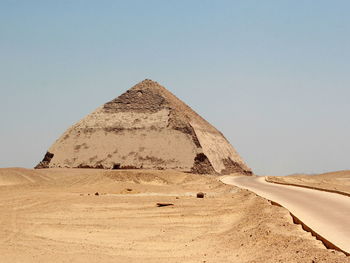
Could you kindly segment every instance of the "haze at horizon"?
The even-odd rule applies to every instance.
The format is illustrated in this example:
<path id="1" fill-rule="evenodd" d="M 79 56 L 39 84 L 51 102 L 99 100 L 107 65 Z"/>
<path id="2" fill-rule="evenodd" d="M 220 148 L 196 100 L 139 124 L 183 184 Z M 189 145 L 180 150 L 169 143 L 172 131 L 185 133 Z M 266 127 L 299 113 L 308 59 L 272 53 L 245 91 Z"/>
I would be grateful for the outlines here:
<path id="1" fill-rule="evenodd" d="M 1 89 L 0 110 L 2 119 L 0 142 L 0 167 L 18 166 L 32 167 L 39 162 L 50 145 L 70 126 L 102 104 L 116 97 L 129 88 L 145 78 L 153 79 L 167 88 L 195 110 L 223 133 L 256 174 L 283 175 L 301 172 L 312 173 L 349 169 L 350 143 L 349 101 L 350 93 L 350 19 L 348 12 L 350 5 L 347 1 L 211 1 L 3 1 L 0 4 L 0 85 Z"/>

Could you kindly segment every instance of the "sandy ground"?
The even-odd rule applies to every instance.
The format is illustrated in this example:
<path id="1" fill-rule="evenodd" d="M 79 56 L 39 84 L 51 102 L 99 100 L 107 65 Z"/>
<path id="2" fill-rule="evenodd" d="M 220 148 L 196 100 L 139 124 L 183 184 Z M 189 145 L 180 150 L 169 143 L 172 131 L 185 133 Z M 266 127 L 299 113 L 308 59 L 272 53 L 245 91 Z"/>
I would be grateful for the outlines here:
<path id="1" fill-rule="evenodd" d="M 268 179 L 269 181 L 283 183 L 294 184 L 304 186 L 314 187 L 319 188 L 344 192 L 350 195 L 350 170 L 346 170 L 344 171 L 332 172 L 328 173 L 313 175 L 300 174 L 287 176 L 269 176 Z"/>
<path id="2" fill-rule="evenodd" d="M 271 205 L 265 200 L 248 191 L 222 184 L 217 177 L 194 175 L 171 171 L 111 171 L 80 169 L 57 169 L 31 170 L 15 168 L 0 170 L 0 262 L 200 262 L 330 262 L 339 263 L 350 262 L 350 258 L 339 252 L 325 249 L 322 243 L 293 223 L 288 211 L 283 208 Z M 156 202 L 170 202 L 175 206 L 157 207 Z M 204 199 L 198 199 L 194 196 L 200 190 L 207 194 Z"/>
<path id="3" fill-rule="evenodd" d="M 251 191 L 267 199 L 275 202 L 286 208 L 295 216 L 314 231 L 319 237 L 326 242 L 331 242 L 331 248 L 338 248 L 350 255 L 350 198 L 346 196 L 334 193 L 286 185 L 274 184 L 266 182 L 264 177 L 228 176 L 222 179 L 223 182 L 235 185 Z"/>

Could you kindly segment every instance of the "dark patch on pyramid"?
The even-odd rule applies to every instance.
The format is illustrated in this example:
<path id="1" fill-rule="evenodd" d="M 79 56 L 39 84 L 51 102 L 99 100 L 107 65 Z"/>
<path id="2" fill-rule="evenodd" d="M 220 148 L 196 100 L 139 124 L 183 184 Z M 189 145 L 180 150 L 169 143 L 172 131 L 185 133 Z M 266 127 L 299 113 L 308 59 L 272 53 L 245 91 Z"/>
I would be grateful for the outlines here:
<path id="1" fill-rule="evenodd" d="M 139 87 L 139 89 L 134 88 L 129 90 L 120 96 L 113 100 L 107 103 L 103 106 L 105 110 L 110 112 L 123 111 L 149 112 L 156 112 L 165 107 L 166 103 L 165 98 L 151 90 Z"/>

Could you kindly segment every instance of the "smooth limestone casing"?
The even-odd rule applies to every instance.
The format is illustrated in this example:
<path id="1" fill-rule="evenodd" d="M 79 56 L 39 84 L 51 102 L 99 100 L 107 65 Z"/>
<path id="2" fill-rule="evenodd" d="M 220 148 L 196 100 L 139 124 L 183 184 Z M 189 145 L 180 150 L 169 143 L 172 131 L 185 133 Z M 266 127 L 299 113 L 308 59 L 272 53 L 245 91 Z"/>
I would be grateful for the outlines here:
<path id="1" fill-rule="evenodd" d="M 229 158 L 240 164 L 240 166 L 248 170 L 249 169 L 244 162 L 243 162 L 238 154 L 225 137 L 222 136 L 219 132 L 215 133 L 211 132 L 201 128 L 201 126 L 191 122 L 191 126 L 193 127 L 200 144 L 202 148 L 204 154 L 207 156 L 215 171 L 220 173 L 227 168 L 222 160 Z"/>
<path id="2" fill-rule="evenodd" d="M 50 147 L 49 152 L 55 153 L 48 167 L 65 167 L 92 166 L 100 164 L 104 167 L 111 168 L 116 164 L 141 168 L 152 168 L 156 167 L 161 168 L 185 170 L 190 170 L 193 165 L 193 161 L 198 151 L 197 147 L 190 136 L 179 131 L 167 128 L 169 117 L 169 109 L 163 109 L 155 113 L 122 112 L 114 113 L 105 112 L 102 107 L 87 116 L 68 130 Z"/>

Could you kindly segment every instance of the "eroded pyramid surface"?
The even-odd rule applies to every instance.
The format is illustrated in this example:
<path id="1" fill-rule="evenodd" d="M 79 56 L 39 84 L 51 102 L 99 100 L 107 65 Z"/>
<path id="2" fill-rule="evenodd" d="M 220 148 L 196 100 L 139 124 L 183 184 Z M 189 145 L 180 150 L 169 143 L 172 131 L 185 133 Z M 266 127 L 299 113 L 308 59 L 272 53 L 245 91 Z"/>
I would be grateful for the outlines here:
<path id="1" fill-rule="evenodd" d="M 71 127 L 50 147 L 43 160 L 35 168 L 65 167 L 119 169 L 173 169 L 195 173 L 216 174 L 243 173 L 248 175 L 252 174 L 251 170 L 243 161 L 235 150 L 220 132 L 165 88 L 152 80 L 144 80 L 117 98 L 103 105 Z"/>

